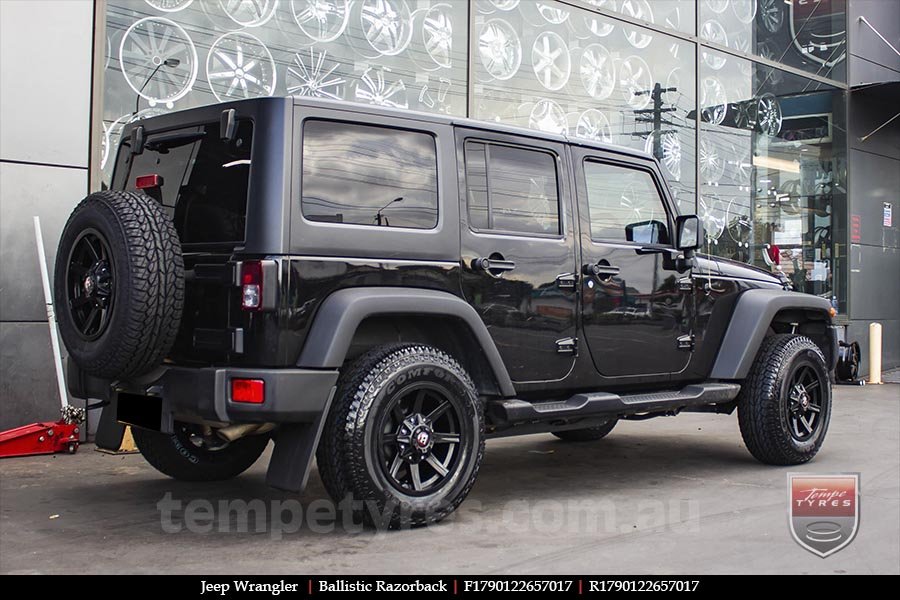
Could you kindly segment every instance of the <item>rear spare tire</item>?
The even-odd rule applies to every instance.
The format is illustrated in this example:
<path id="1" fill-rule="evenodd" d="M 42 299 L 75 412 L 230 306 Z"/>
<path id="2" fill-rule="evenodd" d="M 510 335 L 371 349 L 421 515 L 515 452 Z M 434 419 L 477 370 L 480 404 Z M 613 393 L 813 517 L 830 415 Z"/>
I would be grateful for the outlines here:
<path id="1" fill-rule="evenodd" d="M 54 289 L 57 317 L 61 334 L 70 356 L 83 371 L 99 377 L 117 379 L 141 375 L 156 367 L 171 349 L 181 321 L 184 292 L 183 260 L 179 241 L 173 224 L 157 201 L 144 194 L 118 191 L 104 191 L 89 195 L 74 209 L 62 233 L 56 261 Z"/>

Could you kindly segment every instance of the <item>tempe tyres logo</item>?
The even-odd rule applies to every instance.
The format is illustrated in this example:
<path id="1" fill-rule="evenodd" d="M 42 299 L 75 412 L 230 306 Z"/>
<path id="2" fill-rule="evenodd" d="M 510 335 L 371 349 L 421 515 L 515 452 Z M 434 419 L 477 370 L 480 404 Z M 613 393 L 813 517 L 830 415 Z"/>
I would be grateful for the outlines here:
<path id="1" fill-rule="evenodd" d="M 849 544 L 857 533 L 859 517 L 859 474 L 825 475 L 812 475 L 788 474 L 789 510 L 789 520 L 792 536 L 804 548 L 823 558 L 835 553 Z"/>

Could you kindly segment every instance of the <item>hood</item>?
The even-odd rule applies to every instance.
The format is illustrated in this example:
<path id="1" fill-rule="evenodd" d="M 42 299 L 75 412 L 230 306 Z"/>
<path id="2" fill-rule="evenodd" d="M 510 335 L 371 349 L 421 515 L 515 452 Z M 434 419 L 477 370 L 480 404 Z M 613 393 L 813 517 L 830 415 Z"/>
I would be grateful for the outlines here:
<path id="1" fill-rule="evenodd" d="M 773 284 L 783 287 L 789 282 L 784 274 L 777 275 L 764 269 L 747 264 L 720 257 L 703 254 L 697 254 L 698 270 L 701 273 L 708 271 L 714 274 L 726 277 L 757 281 L 764 283 Z"/>

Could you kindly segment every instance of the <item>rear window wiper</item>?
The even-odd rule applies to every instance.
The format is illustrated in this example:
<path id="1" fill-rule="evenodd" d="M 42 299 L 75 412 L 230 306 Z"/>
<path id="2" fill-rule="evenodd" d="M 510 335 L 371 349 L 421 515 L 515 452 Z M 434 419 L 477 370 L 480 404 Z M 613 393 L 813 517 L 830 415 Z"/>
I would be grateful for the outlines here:
<path id="1" fill-rule="evenodd" d="M 144 146 L 152 151 L 160 151 L 193 143 L 205 137 L 206 131 L 179 131 L 170 133 L 158 134 L 150 136 Z"/>

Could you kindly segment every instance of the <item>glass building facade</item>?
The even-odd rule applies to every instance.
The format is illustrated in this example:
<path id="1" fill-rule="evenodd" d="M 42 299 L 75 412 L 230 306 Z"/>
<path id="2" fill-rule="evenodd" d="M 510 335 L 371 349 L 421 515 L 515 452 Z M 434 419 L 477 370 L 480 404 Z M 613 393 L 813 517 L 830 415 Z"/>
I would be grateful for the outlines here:
<path id="1" fill-rule="evenodd" d="M 705 248 L 713 254 L 784 272 L 799 290 L 829 298 L 841 314 L 846 312 L 847 290 L 846 0 L 191 0 L 108 0 L 98 5 L 102 52 L 97 53 L 100 122 L 94 122 L 93 168 L 108 182 L 119 133 L 126 123 L 149 115 L 227 100 L 273 95 L 312 96 L 468 117 L 600 140 L 648 151 L 657 156 L 682 212 L 700 214 L 706 229 Z"/>

